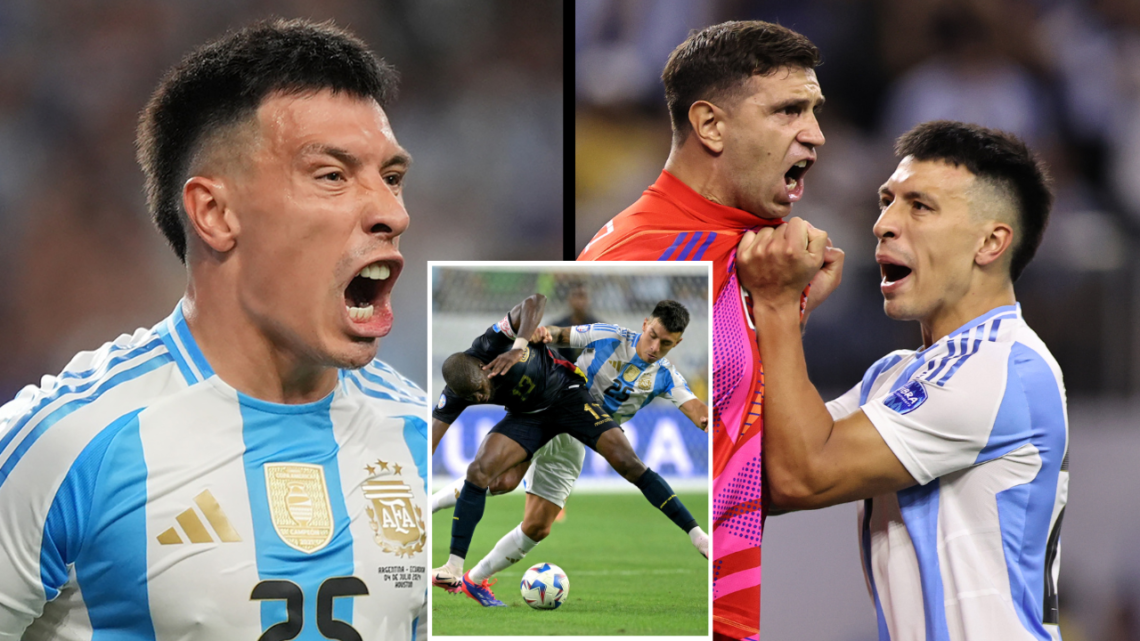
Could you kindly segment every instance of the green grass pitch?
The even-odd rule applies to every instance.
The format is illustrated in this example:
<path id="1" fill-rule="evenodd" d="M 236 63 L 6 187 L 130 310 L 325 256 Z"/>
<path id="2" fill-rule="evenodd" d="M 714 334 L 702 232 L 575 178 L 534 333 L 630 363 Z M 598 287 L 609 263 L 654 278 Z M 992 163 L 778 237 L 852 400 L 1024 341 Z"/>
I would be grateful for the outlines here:
<path id="1" fill-rule="evenodd" d="M 433 635 L 679 635 L 708 636 L 708 563 L 694 548 L 686 535 L 638 493 L 602 494 L 575 493 L 568 502 L 566 520 L 554 524 L 551 534 L 520 562 L 499 573 L 494 593 L 508 608 L 484 608 L 463 594 L 449 594 L 432 586 Z M 525 496 L 520 492 L 490 498 L 468 554 L 466 568 L 470 569 L 509 531 L 521 521 Z M 571 586 L 567 601 L 557 610 L 541 611 L 529 608 L 520 597 L 519 584 L 524 570 L 542 561 L 558 565 L 567 573 Z M 433 568 L 447 563 L 453 510 L 447 508 L 433 515 Z M 707 494 L 688 493 L 678 495 L 707 532 Z"/>

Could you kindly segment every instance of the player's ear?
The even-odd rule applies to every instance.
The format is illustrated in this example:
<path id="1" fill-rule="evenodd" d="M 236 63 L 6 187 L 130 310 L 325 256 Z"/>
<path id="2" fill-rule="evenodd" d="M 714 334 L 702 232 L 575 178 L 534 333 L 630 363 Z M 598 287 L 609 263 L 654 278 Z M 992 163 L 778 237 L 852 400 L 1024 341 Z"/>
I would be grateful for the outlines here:
<path id="1" fill-rule="evenodd" d="M 705 100 L 698 100 L 691 105 L 688 113 L 689 121 L 693 134 L 700 143 L 711 152 L 719 155 L 724 149 L 724 121 L 725 111 Z"/>
<path id="2" fill-rule="evenodd" d="M 984 229 L 986 234 L 981 240 L 980 246 L 975 255 L 975 263 L 983 267 L 992 263 L 1007 253 L 1013 241 L 1013 231 L 1011 226 L 1007 223 L 999 221 L 988 222 Z"/>
<path id="3" fill-rule="evenodd" d="M 239 230 L 239 224 L 233 212 L 228 206 L 228 188 L 225 183 L 216 179 L 200 176 L 194 176 L 187 180 L 183 189 L 183 206 L 194 232 L 213 251 L 221 253 L 229 251 L 234 247 Z"/>

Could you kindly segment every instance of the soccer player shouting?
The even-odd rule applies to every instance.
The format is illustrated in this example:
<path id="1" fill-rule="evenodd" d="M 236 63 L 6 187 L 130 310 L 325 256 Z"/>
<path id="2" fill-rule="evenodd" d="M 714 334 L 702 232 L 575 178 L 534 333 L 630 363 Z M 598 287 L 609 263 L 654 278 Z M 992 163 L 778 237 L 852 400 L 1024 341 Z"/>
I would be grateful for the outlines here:
<path id="1" fill-rule="evenodd" d="M 899 167 L 880 189 L 881 214 L 874 227 L 886 315 L 920 322 L 923 348 L 892 352 L 874 364 L 852 390 L 825 406 L 808 378 L 799 332 L 799 291 L 819 271 L 839 268 L 827 255 L 826 235 L 799 219 L 743 237 L 738 255 L 738 274 L 754 296 L 753 310 L 767 371 L 765 466 L 773 504 L 786 509 L 810 509 L 861 499 L 859 529 L 863 564 L 883 639 L 1057 639 L 1057 590 L 1059 533 L 1068 490 L 1066 400 L 1060 369 L 1046 347 L 1024 321 L 1012 287 L 1040 244 L 1052 200 L 1043 168 L 1014 136 L 971 125 L 941 121 L 921 124 L 898 140 Z"/>
<path id="2" fill-rule="evenodd" d="M 450 592 L 462 591 L 485 607 L 505 605 L 493 596 L 488 577 L 476 582 L 462 570 L 475 528 L 482 517 L 489 486 L 498 476 L 534 456 L 545 444 L 560 434 L 568 434 L 600 453 L 621 476 L 638 487 L 645 497 L 686 533 L 703 556 L 708 556 L 708 538 L 665 480 L 643 464 L 617 424 L 587 390 L 587 377 L 572 363 L 558 359 L 542 341 L 550 334 L 538 331 L 547 299 L 536 293 L 514 307 L 502 320 L 488 328 L 467 351 L 449 355 L 441 371 L 447 384 L 433 413 L 433 450 L 452 423 L 470 404 L 491 403 L 505 406 L 508 414 L 496 424 L 481 444 L 455 504 L 449 561 L 431 572 L 433 584 Z"/>
<path id="3" fill-rule="evenodd" d="M 824 101 L 814 70 L 820 61 L 818 50 L 806 37 L 778 25 L 753 21 L 720 23 L 693 34 L 672 53 L 662 75 L 672 122 L 672 148 L 662 174 L 640 199 L 605 225 L 584 249 L 578 260 L 710 260 L 714 261 L 713 380 L 714 632 L 720 638 L 749 639 L 759 634 L 762 529 L 765 513 L 761 480 L 761 437 L 765 379 L 746 290 L 738 281 L 735 262 L 736 247 L 743 233 L 759 226 L 778 224 L 804 194 L 804 176 L 816 159 L 816 149 L 825 142 L 816 116 Z M 833 270 L 820 273 L 805 300 L 804 317 L 834 289 Z"/>
<path id="4" fill-rule="evenodd" d="M 708 409 L 690 390 L 686 381 L 666 357 L 681 341 L 689 320 L 689 311 L 677 301 L 665 300 L 659 302 L 639 333 L 615 325 L 599 323 L 569 327 L 547 326 L 538 330 L 539 341 L 584 350 L 575 365 L 587 375 L 587 386 L 592 397 L 620 426 L 656 397 L 668 399 L 698 427 L 707 431 Z M 512 491 L 525 480 L 526 499 L 523 522 L 501 538 L 491 551 L 469 572 L 469 579 L 476 585 L 521 560 L 541 541 L 546 538 L 582 471 L 585 457 L 585 445 L 568 434 L 559 434 L 534 453 L 533 458 L 511 468 L 493 480 L 488 494 L 502 494 Z M 454 506 L 466 481 L 460 478 L 432 495 L 432 512 Z M 450 424 L 459 415 L 454 409 L 446 415 L 441 407 L 434 415 Z M 456 589 L 459 585 L 449 584 L 440 587 Z"/>
<path id="5" fill-rule="evenodd" d="M 401 190 L 410 157 L 397 142 L 383 108 L 395 90 L 395 72 L 353 36 L 329 24 L 271 21 L 244 28 L 194 51 L 166 75 L 147 107 L 139 127 L 139 153 L 154 219 L 189 272 L 185 296 L 166 320 L 74 358 L 61 374 L 24 389 L 0 414 L 0 639 L 409 639 L 425 609 L 426 401 L 420 389 L 375 358 L 379 341 L 391 328 L 390 291 L 404 264 L 397 243 L 409 223 Z"/>

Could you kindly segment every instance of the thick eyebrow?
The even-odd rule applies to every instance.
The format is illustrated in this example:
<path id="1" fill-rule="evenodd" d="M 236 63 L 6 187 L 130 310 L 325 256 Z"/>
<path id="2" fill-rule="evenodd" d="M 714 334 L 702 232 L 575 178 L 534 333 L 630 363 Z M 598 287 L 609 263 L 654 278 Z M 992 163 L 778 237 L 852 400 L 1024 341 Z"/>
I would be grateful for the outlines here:
<path id="1" fill-rule="evenodd" d="M 357 168 L 363 165 L 363 162 L 354 154 L 344 149 L 337 147 L 321 143 L 311 143 L 302 148 L 301 153 L 302 156 L 313 155 L 325 155 L 330 156 L 343 163 L 351 168 Z"/>
<path id="2" fill-rule="evenodd" d="M 933 204 L 937 204 L 937 200 L 931 194 L 924 192 L 912 190 L 904 193 L 900 196 L 904 199 L 909 201 L 918 200 L 929 202 Z M 884 195 L 893 195 L 893 192 L 885 185 L 880 187 L 878 191 L 880 198 Z"/>
<path id="3" fill-rule="evenodd" d="M 302 148 L 301 155 L 326 155 L 332 157 L 353 169 L 363 166 L 363 161 L 350 151 L 322 143 L 312 143 Z M 410 168 L 412 161 L 412 156 L 402 149 L 390 157 L 379 168 L 383 170 L 395 165 L 403 165 Z"/>
<path id="4" fill-rule="evenodd" d="M 779 103 L 773 107 L 773 113 L 781 111 L 793 106 L 798 107 L 801 111 L 810 108 L 816 113 L 819 113 L 826 101 L 826 99 L 821 95 L 815 105 L 811 107 L 811 101 L 806 98 L 792 98 Z"/>
<path id="5" fill-rule="evenodd" d="M 411 155 L 405 151 L 401 150 L 401 151 L 388 158 L 381 166 L 381 171 L 395 165 L 404 165 L 407 169 L 411 166 L 413 161 Z"/>

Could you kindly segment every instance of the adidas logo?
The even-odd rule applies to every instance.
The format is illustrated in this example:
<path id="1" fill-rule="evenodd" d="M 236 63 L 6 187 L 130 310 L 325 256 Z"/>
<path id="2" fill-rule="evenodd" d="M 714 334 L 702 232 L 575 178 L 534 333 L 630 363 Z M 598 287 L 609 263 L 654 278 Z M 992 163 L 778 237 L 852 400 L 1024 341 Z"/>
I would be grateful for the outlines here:
<path id="1" fill-rule="evenodd" d="M 220 506 L 208 489 L 193 498 L 195 503 L 217 535 L 215 540 L 192 506 L 175 517 L 178 524 L 190 543 L 208 543 L 217 541 L 226 542 L 238 542 L 242 540 L 225 515 Z M 185 542 L 175 527 L 170 527 L 156 537 L 159 543 L 163 545 L 181 544 Z"/>
<path id="2" fill-rule="evenodd" d="M 622 364 L 620 360 L 611 360 L 608 364 L 616 370 L 620 372 L 621 368 L 621 364 Z"/>

